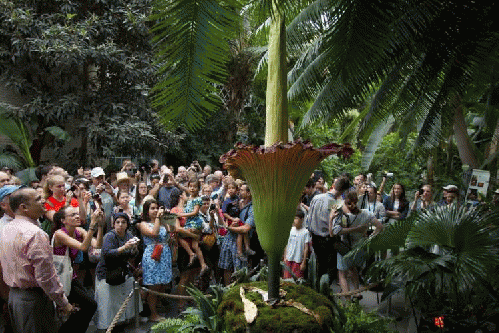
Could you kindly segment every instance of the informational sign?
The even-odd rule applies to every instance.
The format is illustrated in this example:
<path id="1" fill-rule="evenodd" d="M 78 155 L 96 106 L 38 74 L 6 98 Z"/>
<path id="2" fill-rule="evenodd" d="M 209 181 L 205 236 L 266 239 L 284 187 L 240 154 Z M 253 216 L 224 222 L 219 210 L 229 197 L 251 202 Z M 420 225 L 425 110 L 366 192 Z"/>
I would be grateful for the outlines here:
<path id="1" fill-rule="evenodd" d="M 490 172 L 485 170 L 473 169 L 472 171 L 470 180 L 468 188 L 468 193 L 473 192 L 481 193 L 484 197 L 485 195 L 486 197 L 489 184 L 490 176 Z"/>

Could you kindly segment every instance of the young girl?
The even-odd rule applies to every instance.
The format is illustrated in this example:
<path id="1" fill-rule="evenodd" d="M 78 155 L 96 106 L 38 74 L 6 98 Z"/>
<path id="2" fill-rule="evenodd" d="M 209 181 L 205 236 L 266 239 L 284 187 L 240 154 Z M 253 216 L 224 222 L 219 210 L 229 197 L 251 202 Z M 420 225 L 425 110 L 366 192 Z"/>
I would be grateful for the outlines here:
<path id="1" fill-rule="evenodd" d="M 115 214 L 119 212 L 121 212 L 125 213 L 129 216 L 130 220 L 133 216 L 133 209 L 131 205 L 130 204 L 130 197 L 127 191 L 123 191 L 119 190 L 117 198 L 118 198 L 118 205 L 114 207 L 113 212 Z"/>
<path id="2" fill-rule="evenodd" d="M 202 199 L 198 196 L 199 190 L 199 181 L 190 179 L 187 185 L 189 196 L 183 213 L 177 213 L 177 217 L 186 217 L 187 219 L 184 228 L 189 230 L 195 234 L 201 236 L 203 225 L 203 220 L 199 213 L 200 208 L 202 204 Z M 205 262 L 202 252 L 199 245 L 199 238 L 185 238 L 179 237 L 179 243 L 190 256 L 189 265 L 190 267 L 196 258 L 198 259 L 201 265 L 201 276 L 208 271 L 208 267 Z"/>

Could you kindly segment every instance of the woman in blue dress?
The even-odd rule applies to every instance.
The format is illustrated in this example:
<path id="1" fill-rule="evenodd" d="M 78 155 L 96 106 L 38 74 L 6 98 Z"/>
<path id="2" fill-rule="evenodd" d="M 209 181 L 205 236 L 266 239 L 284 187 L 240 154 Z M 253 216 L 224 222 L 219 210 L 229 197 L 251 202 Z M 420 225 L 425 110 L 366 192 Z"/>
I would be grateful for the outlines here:
<path id="1" fill-rule="evenodd" d="M 145 247 L 142 260 L 143 276 L 143 284 L 152 290 L 160 292 L 164 292 L 166 285 L 170 283 L 172 279 L 172 260 L 171 251 L 169 245 L 169 231 L 166 226 L 161 224 L 161 218 L 164 213 L 164 207 L 160 208 L 155 200 L 151 199 L 146 201 L 143 206 L 142 222 L 138 223 L 137 226 L 143 237 Z M 149 320 L 157 322 L 165 319 L 158 314 L 156 306 L 157 302 L 157 296 L 149 292 L 147 300 L 151 313 Z"/>

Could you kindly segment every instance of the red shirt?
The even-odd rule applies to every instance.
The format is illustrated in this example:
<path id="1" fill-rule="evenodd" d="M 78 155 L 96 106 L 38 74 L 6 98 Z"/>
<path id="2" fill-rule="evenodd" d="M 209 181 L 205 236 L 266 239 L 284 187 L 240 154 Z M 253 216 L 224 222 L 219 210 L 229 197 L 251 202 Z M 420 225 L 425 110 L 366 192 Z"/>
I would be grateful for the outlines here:
<path id="1" fill-rule="evenodd" d="M 63 207 L 65 206 L 66 202 L 66 198 L 64 198 L 62 202 L 57 200 L 52 196 L 50 196 L 45 203 L 45 207 L 46 211 L 58 211 Z M 79 205 L 78 200 L 73 197 L 71 200 L 70 205 L 73 207 L 79 207 Z"/>

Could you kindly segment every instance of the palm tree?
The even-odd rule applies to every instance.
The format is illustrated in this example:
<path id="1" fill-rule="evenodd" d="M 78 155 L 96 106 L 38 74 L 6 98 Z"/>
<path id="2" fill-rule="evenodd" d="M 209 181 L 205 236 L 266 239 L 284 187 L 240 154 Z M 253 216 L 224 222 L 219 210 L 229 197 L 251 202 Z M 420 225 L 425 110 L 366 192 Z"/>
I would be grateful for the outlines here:
<path id="1" fill-rule="evenodd" d="M 315 101 L 303 118 L 303 124 L 339 118 L 351 108 L 372 97 L 371 105 L 362 116 L 360 135 L 365 138 L 383 132 L 392 115 L 397 121 L 398 127 L 404 135 L 415 129 L 420 134 L 415 145 L 433 147 L 446 129 L 453 129 L 463 163 L 476 167 L 480 166 L 463 124 L 463 108 L 465 92 L 472 87 L 482 90 L 475 96 L 489 103 L 488 114 L 492 133 L 497 123 L 497 112 L 493 104 L 497 83 L 496 79 L 498 36 L 499 27 L 493 14 L 496 2 L 484 4 L 473 1 L 450 2 L 441 0 L 401 0 L 364 2 L 352 0 L 317 0 L 304 11 L 293 23 L 288 26 L 290 49 L 301 50 L 294 67 L 289 74 L 289 98 L 293 101 Z M 308 18 L 310 24 L 303 24 L 304 15 Z M 309 26 L 321 27 L 312 31 Z"/>
<path id="2" fill-rule="evenodd" d="M 470 210 L 465 207 L 453 205 L 449 207 L 441 207 L 415 214 L 408 218 L 387 226 L 382 233 L 366 240 L 352 251 L 352 254 L 362 248 L 372 253 L 401 247 L 405 250 L 387 259 L 376 262 L 368 271 L 366 277 L 374 281 L 383 281 L 386 287 L 384 298 L 396 290 L 402 289 L 413 307 L 425 315 L 436 316 L 445 315 L 449 321 L 456 321 L 483 312 L 482 320 L 487 318 L 482 308 L 488 309 L 499 304 L 498 281 L 496 270 L 499 264 L 497 234 L 499 213 L 476 209 Z"/>

